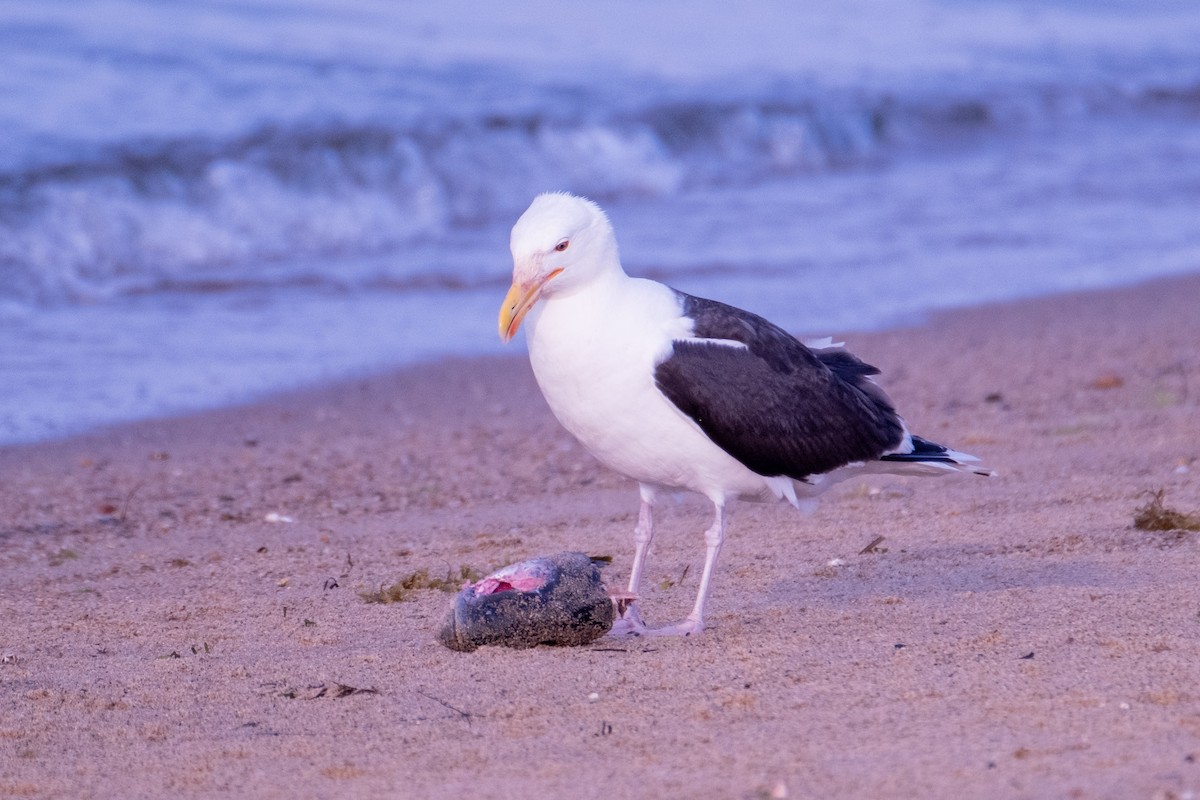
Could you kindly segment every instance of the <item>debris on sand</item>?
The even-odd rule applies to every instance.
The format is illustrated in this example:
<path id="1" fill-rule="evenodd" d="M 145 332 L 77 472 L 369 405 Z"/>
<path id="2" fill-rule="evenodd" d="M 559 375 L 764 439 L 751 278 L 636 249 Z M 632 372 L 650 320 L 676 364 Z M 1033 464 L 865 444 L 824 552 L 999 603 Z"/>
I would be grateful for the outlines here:
<path id="1" fill-rule="evenodd" d="M 481 574 L 470 566 L 462 565 L 456 574 L 453 570 L 448 571 L 444 578 L 431 576 L 427 569 L 419 569 L 388 585 L 381 586 L 378 590 L 360 592 L 360 598 L 368 603 L 388 603 L 408 601 L 417 591 L 433 589 L 449 592 L 457 591 L 466 584 L 479 579 Z"/>
<path id="2" fill-rule="evenodd" d="M 1165 489 L 1160 489 L 1151 493 L 1151 499 L 1144 505 L 1135 510 L 1134 526 L 1140 530 L 1157 531 L 1171 531 L 1180 530 L 1200 532 L 1200 515 L 1184 513 L 1164 506 Z"/>

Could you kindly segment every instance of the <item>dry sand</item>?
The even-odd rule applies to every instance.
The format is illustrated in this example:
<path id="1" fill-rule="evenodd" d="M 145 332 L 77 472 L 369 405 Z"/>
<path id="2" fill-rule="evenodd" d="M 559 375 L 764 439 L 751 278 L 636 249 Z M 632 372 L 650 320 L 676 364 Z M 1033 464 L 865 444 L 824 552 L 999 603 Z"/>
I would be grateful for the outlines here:
<path id="1" fill-rule="evenodd" d="M 772 797 L 1185 797 L 1200 794 L 1200 534 L 1135 530 L 1133 511 L 1161 487 L 1169 506 L 1200 512 L 1200 277 L 945 314 L 920 328 L 848 337 L 855 352 L 884 369 L 883 382 L 918 433 L 982 456 L 1001 478 L 881 479 L 836 487 L 810 517 L 783 506 L 737 505 L 716 581 L 709 628 L 699 639 L 604 640 L 582 648 L 450 652 L 434 640 L 451 596 L 429 589 L 402 603 L 366 603 L 361 595 L 418 570 L 485 569 L 532 555 L 570 549 L 615 556 L 609 579 L 618 586 L 627 575 L 638 498 L 631 483 L 600 468 L 550 417 L 523 358 L 449 362 L 196 416 L 124 426 L 66 441 L 0 449 L 0 797 Z M 663 502 L 643 607 L 651 625 L 683 617 L 693 599 L 709 508 L 695 497 Z"/>

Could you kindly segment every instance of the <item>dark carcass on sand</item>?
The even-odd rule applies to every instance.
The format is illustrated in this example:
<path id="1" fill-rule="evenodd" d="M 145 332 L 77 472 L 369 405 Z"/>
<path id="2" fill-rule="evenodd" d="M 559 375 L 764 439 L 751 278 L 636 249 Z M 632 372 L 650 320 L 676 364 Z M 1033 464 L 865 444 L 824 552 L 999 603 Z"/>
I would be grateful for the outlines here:
<path id="1" fill-rule="evenodd" d="M 532 559 L 505 567 L 475 583 L 465 586 L 456 596 L 439 638 L 449 649 L 471 651 L 482 645 L 493 644 L 519 648 L 533 647 L 540 644 L 559 645 L 582 645 L 599 638 L 611 629 L 614 617 L 613 603 L 601 580 L 597 562 L 583 553 L 567 552 Z"/>

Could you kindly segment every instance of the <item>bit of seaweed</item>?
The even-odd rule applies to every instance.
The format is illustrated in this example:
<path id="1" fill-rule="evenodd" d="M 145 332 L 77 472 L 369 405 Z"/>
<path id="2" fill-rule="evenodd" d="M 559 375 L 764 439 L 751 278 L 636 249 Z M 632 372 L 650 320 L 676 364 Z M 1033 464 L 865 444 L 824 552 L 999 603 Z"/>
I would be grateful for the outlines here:
<path id="1" fill-rule="evenodd" d="M 885 536 L 881 535 L 878 535 L 858 553 L 859 555 L 872 554 L 882 554 L 887 553 L 888 549 L 878 546 L 885 540 Z"/>
<path id="2" fill-rule="evenodd" d="M 63 548 L 49 556 L 48 562 L 50 566 L 55 567 L 60 566 L 69 560 L 79 559 L 79 553 L 74 550 L 67 548 Z"/>
<path id="3" fill-rule="evenodd" d="M 336 682 L 328 682 L 319 684 L 310 685 L 304 688 L 285 687 L 276 693 L 288 699 L 301 699 L 312 700 L 324 698 L 340 698 L 362 694 L 373 695 L 381 694 L 377 688 L 360 688 Z"/>
<path id="4" fill-rule="evenodd" d="M 683 581 L 688 573 L 690 565 L 685 565 L 677 580 L 666 575 L 659 583 L 659 588 L 665 591 L 674 587 L 682 585 Z"/>
<path id="5" fill-rule="evenodd" d="M 317 699 L 323 697 L 328 697 L 339 698 L 361 694 L 379 694 L 379 690 L 375 688 L 365 688 L 355 687 L 335 682 L 332 685 L 328 684 L 324 684 L 318 687 L 314 687 L 315 692 L 310 699 Z"/>
<path id="6" fill-rule="evenodd" d="M 1171 531 L 1180 530 L 1200 532 L 1200 515 L 1184 513 L 1164 506 L 1165 489 L 1159 489 L 1154 492 L 1150 492 L 1151 498 L 1147 503 L 1135 510 L 1134 525 L 1137 529 L 1151 531 Z"/>
<path id="7" fill-rule="evenodd" d="M 472 718 L 482 715 L 460 709 L 442 699 L 424 691 L 418 688 L 414 691 L 420 695 L 436 702 L 446 708 L 456 713 L 467 722 L 469 727 Z"/>
<path id="8" fill-rule="evenodd" d="M 378 590 L 360 592 L 359 596 L 367 603 L 390 603 L 411 600 L 417 591 L 434 589 L 449 593 L 460 591 L 464 583 L 476 582 L 484 576 L 468 565 L 461 565 L 457 573 L 450 569 L 444 578 L 432 577 L 426 569 L 416 570 L 392 584 L 381 586 Z"/>

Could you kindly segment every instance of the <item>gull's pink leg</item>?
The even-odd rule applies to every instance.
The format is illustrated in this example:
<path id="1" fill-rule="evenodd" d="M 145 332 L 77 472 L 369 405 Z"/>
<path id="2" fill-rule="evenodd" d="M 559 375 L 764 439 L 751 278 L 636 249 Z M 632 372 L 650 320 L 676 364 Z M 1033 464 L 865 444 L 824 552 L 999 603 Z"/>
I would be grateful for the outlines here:
<path id="1" fill-rule="evenodd" d="M 635 544 L 635 551 L 627 593 L 633 597 L 619 619 L 614 624 L 611 635 L 635 635 L 645 632 L 646 629 L 641 617 L 637 599 L 646 557 L 654 532 L 652 508 L 656 490 L 643 484 L 640 490 L 642 499 L 638 522 L 634 532 Z"/>
<path id="2" fill-rule="evenodd" d="M 723 544 L 725 523 L 725 510 L 723 500 L 714 500 L 715 510 L 715 518 L 713 524 L 705 533 L 706 545 L 706 560 L 694 607 L 688 616 L 682 621 L 673 625 L 658 629 L 647 629 L 642 632 L 649 635 L 678 635 L 687 636 L 699 633 L 704 630 L 704 612 L 715 564 Z"/>

